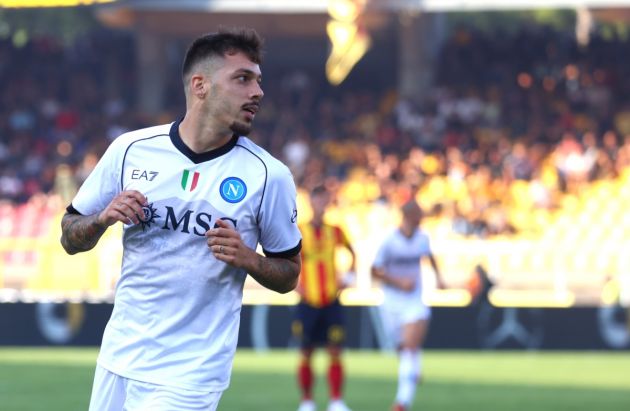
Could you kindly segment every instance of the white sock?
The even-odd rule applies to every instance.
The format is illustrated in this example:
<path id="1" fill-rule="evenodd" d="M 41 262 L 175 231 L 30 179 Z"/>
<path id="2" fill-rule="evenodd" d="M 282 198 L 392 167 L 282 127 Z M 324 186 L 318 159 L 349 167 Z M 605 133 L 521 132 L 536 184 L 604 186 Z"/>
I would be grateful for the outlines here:
<path id="1" fill-rule="evenodd" d="M 421 374 L 421 356 L 419 351 L 415 350 L 401 350 L 399 357 L 399 371 L 398 388 L 396 396 L 396 402 L 408 408 L 412 404 L 416 389 L 417 383 Z"/>

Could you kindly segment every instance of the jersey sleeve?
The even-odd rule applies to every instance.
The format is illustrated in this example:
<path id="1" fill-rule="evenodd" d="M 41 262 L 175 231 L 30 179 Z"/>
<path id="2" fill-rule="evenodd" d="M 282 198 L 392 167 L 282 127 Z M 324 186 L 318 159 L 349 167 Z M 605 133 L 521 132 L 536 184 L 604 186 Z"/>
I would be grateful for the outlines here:
<path id="1" fill-rule="evenodd" d="M 301 235 L 297 223 L 297 191 L 292 176 L 287 168 L 283 168 L 270 175 L 262 201 L 259 220 L 260 232 L 260 243 L 266 256 L 271 257 L 293 257 L 301 251 Z"/>
<path id="2" fill-rule="evenodd" d="M 85 215 L 91 215 L 102 211 L 121 190 L 121 179 L 122 161 L 124 153 L 123 146 L 117 139 L 110 145 L 93 170 L 85 181 L 72 201 L 71 207 L 80 214 Z"/>
<path id="3" fill-rule="evenodd" d="M 380 246 L 377 251 L 375 258 L 372 265 L 377 268 L 383 268 L 386 266 L 388 257 L 387 246 L 387 238 Z"/>
<path id="4" fill-rule="evenodd" d="M 335 226 L 335 240 L 337 245 L 343 246 L 351 249 L 351 245 L 349 240 L 344 231 L 341 227 Z"/>
<path id="5" fill-rule="evenodd" d="M 423 238 L 422 255 L 425 256 L 429 256 L 433 254 L 432 252 L 431 243 L 429 238 L 427 234 L 423 234 Z"/>

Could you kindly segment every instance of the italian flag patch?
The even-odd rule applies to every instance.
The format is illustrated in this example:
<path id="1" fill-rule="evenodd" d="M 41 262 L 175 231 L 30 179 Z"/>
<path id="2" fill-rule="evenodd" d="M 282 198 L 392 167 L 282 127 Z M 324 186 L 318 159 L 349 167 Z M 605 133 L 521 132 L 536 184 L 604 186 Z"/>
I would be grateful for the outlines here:
<path id="1" fill-rule="evenodd" d="M 186 191 L 194 191 L 197 186 L 200 174 L 199 172 L 194 172 L 192 173 L 188 170 L 184 170 L 182 175 L 181 184 L 182 189 Z"/>

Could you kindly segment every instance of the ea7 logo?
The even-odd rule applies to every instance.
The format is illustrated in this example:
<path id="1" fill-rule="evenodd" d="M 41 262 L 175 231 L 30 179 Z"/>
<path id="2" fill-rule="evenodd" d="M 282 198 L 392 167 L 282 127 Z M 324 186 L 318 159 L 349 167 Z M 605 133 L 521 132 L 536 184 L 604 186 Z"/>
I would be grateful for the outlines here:
<path id="1" fill-rule="evenodd" d="M 142 180 L 153 181 L 158 174 L 160 174 L 156 171 L 148 171 L 144 170 L 134 169 L 132 172 L 131 179 L 134 180 Z"/>

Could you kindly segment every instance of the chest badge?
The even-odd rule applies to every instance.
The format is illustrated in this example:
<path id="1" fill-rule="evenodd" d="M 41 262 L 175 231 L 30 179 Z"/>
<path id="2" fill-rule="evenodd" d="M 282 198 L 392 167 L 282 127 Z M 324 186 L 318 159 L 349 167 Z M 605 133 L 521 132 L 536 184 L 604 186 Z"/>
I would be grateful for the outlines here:
<path id="1" fill-rule="evenodd" d="M 239 202 L 245 198 L 247 192 L 247 188 L 244 182 L 240 178 L 234 177 L 228 177 L 221 182 L 220 187 L 220 194 L 222 198 L 226 201 L 230 203 L 235 203 Z"/>
<path id="2" fill-rule="evenodd" d="M 153 203 L 151 203 L 146 206 L 142 206 L 143 216 L 138 216 L 143 232 L 146 227 L 151 227 L 151 223 L 154 223 L 156 218 L 162 217 L 157 214 L 157 209 L 153 207 Z"/>
<path id="3" fill-rule="evenodd" d="M 200 173 L 198 172 L 191 172 L 187 169 L 183 171 L 181 181 L 181 186 L 184 191 L 190 191 L 190 192 L 194 191 L 198 184 Z"/>

